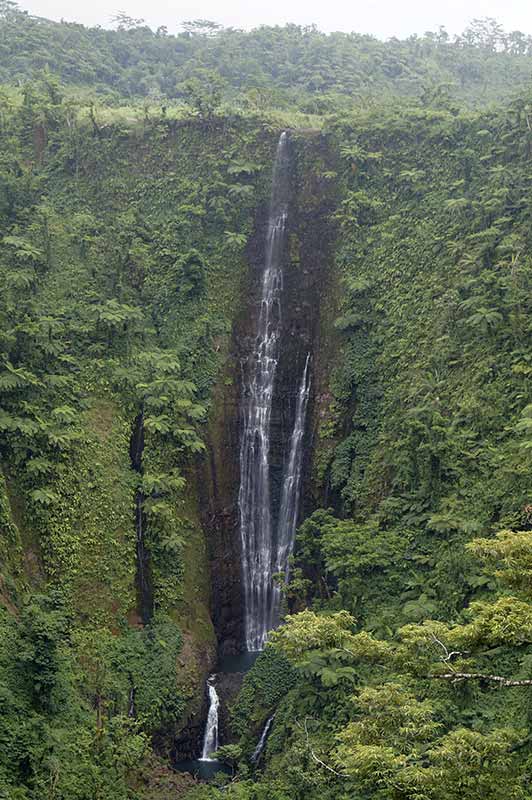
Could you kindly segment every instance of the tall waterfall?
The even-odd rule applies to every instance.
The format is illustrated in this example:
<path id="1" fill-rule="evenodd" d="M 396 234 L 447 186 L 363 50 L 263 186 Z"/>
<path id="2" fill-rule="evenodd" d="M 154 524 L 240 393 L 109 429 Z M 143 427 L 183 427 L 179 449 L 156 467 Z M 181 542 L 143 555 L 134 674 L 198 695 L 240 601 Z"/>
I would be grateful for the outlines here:
<path id="1" fill-rule="evenodd" d="M 280 136 L 275 159 L 265 251 L 260 310 L 257 321 L 254 350 L 244 366 L 243 385 L 243 422 L 240 452 L 240 485 L 238 497 L 242 554 L 242 571 L 245 607 L 244 611 L 246 648 L 251 652 L 263 650 L 269 630 L 278 623 L 280 591 L 274 584 L 273 575 L 286 567 L 293 540 L 298 504 L 301 467 L 301 444 L 308 391 L 308 358 L 303 376 L 304 398 L 299 397 L 295 426 L 291 441 L 290 455 L 287 465 L 278 529 L 274 530 L 271 505 L 270 474 L 270 433 L 272 402 L 280 345 L 281 321 L 281 299 L 283 284 L 282 263 L 285 248 L 289 190 L 289 160 L 287 136 L 284 132 Z"/>
<path id="2" fill-rule="evenodd" d="M 214 683 L 215 675 L 210 675 L 207 681 L 207 686 L 209 698 L 209 707 L 204 736 L 201 761 L 210 761 L 210 755 L 218 749 L 218 735 L 219 713 L 219 698 Z"/>

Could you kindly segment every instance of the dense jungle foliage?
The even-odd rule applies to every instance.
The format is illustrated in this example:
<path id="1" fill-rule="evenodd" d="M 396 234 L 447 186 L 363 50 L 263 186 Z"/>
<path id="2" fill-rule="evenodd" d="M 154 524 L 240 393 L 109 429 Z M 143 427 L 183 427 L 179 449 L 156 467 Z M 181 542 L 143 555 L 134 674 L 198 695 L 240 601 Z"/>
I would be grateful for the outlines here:
<path id="1" fill-rule="evenodd" d="M 126 797 L 125 772 L 140 763 L 150 735 L 171 743 L 171 732 L 201 695 L 203 662 L 214 646 L 203 541 L 195 499 L 185 488 L 196 456 L 204 447 L 199 430 L 208 410 L 209 392 L 226 349 L 244 261 L 243 250 L 263 184 L 261 159 L 271 160 L 272 139 L 260 128 L 219 121 L 205 129 L 186 121 L 178 127 L 157 119 L 129 135 L 118 127 L 101 130 L 88 120 L 77 122 L 75 109 L 53 83 L 34 84 L 4 115 L 2 128 L 1 235 L 2 464 L 2 626 L 4 646 L 2 656 L 2 785 L 21 797 Z M 143 529 L 143 548 L 149 552 L 149 581 L 144 581 L 138 544 L 139 522 Z M 142 597 L 144 584 L 149 582 L 151 597 Z M 176 673 L 178 658 L 185 667 Z"/>
<path id="2" fill-rule="evenodd" d="M 128 799 L 341 800 L 525 800 L 532 797 L 532 600 L 531 97 L 526 88 L 532 63 L 530 38 L 503 33 L 494 22 L 478 22 L 454 42 L 441 33 L 400 42 L 296 28 L 263 28 L 247 33 L 192 22 L 178 37 L 121 16 L 116 32 L 36 19 L 3 2 L 0 25 L 0 452 L 0 798 L 7 800 L 124 800 Z M 323 319 L 312 482 L 314 512 L 301 523 L 285 604 L 287 619 L 247 676 L 232 710 L 233 741 L 221 750 L 235 774 L 201 787 L 171 771 L 172 742 L 201 701 L 203 679 L 216 647 L 209 611 L 208 565 L 196 485 L 216 383 L 228 380 L 224 372 L 233 322 L 239 313 L 255 216 L 268 197 L 275 142 L 281 129 L 290 128 L 297 158 L 315 158 L 315 172 L 336 196 L 335 212 L 319 223 L 336 231 Z M 274 715 L 264 755 L 253 769 L 249 760 L 265 722 Z M 470 110 L 505 97 L 497 108 Z"/>
<path id="3" fill-rule="evenodd" d="M 337 266 L 341 299 L 335 325 L 341 350 L 330 378 L 331 395 L 323 398 L 317 469 L 329 486 L 330 507 L 317 510 L 301 524 L 287 603 L 292 612 L 246 680 L 234 717 L 245 732 L 239 743 L 242 781 L 228 791 L 203 790 L 193 797 L 278 798 L 529 798 L 532 794 L 530 767 L 531 616 L 529 570 L 531 547 L 531 344 L 530 175 L 526 165 L 532 143 L 524 100 L 501 112 L 476 115 L 426 111 L 397 115 L 369 115 L 332 122 L 327 130 L 329 146 L 337 148 L 339 185 Z M 274 712 L 275 716 L 258 784 L 247 778 L 247 765 L 261 725 Z"/>
<path id="4" fill-rule="evenodd" d="M 532 80 L 532 37 L 517 31 L 506 33 L 494 19 L 475 20 L 461 36 L 452 37 L 443 29 L 402 40 L 392 39 L 384 43 L 373 36 L 339 32 L 326 35 L 312 26 L 261 27 L 248 32 L 219 26 L 216 22 L 197 20 L 181 24 L 181 33 L 173 34 L 163 27 L 153 31 L 140 19 L 133 19 L 122 13 L 115 14 L 116 31 L 65 22 L 57 23 L 22 12 L 12 0 L 2 0 L 0 7 L 0 81 L 20 81 L 46 67 L 66 85 L 88 89 L 93 96 L 102 96 L 109 102 L 119 103 L 121 98 L 145 98 L 152 101 L 185 100 L 208 82 L 216 94 L 245 108 L 264 110 L 271 107 L 290 109 L 294 106 L 307 113 L 329 113 L 375 98 L 414 97 L 429 102 L 436 96 L 451 95 L 475 106 L 508 96 Z"/>

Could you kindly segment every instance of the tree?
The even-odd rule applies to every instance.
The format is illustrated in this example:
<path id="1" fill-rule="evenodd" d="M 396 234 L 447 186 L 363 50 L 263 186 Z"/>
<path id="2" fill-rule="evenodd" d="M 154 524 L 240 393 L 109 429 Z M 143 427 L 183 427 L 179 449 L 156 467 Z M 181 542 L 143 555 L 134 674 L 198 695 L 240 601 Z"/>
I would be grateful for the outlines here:
<path id="1" fill-rule="evenodd" d="M 181 26 L 186 33 L 190 36 L 213 36 L 223 29 L 221 25 L 213 21 L 202 19 L 194 19 L 196 20 L 182 22 Z"/>
<path id="2" fill-rule="evenodd" d="M 145 20 L 142 18 L 132 18 L 123 11 L 119 11 L 110 18 L 112 22 L 117 25 L 117 30 L 122 31 L 130 30 L 141 27 L 145 24 Z"/>
<path id="3" fill-rule="evenodd" d="M 194 71 L 193 76 L 187 80 L 179 87 L 182 94 L 186 101 L 197 113 L 200 118 L 205 119 L 209 119 L 215 114 L 219 107 L 222 100 L 224 90 L 226 86 L 226 82 L 217 71 L 201 68 Z"/>

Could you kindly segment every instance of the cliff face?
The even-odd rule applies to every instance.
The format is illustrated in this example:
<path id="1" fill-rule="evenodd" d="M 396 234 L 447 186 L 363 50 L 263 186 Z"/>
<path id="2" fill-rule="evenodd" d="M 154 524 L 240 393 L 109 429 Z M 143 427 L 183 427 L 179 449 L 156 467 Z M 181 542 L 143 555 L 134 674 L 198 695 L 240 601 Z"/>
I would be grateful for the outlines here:
<path id="1" fill-rule="evenodd" d="M 276 519 L 279 507 L 283 473 L 295 417 L 297 397 L 306 359 L 310 355 L 311 390 L 307 415 L 303 483 L 301 497 L 306 510 L 315 502 L 309 497 L 312 442 L 316 427 L 314 418 L 315 396 L 321 392 L 322 374 L 322 340 L 325 328 L 320 315 L 322 300 L 327 297 L 332 278 L 331 252 L 335 229 L 328 222 L 335 200 L 335 183 L 329 179 L 331 157 L 325 141 L 321 136 L 310 133 L 306 135 L 291 134 L 289 147 L 291 196 L 289 202 L 286 245 L 283 257 L 283 286 L 281 300 L 280 359 L 277 367 L 272 406 L 270 456 L 270 474 L 272 493 L 272 518 Z M 255 326 L 260 304 L 268 211 L 264 202 L 256 211 L 254 230 L 247 249 L 247 270 L 242 280 L 239 311 L 234 322 L 229 352 L 224 373 L 215 390 L 208 434 L 208 454 L 199 480 L 203 523 L 208 538 L 211 557 L 212 592 L 212 616 L 222 656 L 239 652 L 243 639 L 243 600 L 241 582 L 241 550 L 239 526 L 238 494 L 240 481 L 240 440 L 241 434 L 242 364 L 254 347 Z"/>
<path id="2" fill-rule="evenodd" d="M 0 423 L 0 638 L 9 644 L 0 665 L 11 727 L 0 769 L 0 782 L 33 798 L 40 786 L 55 786 L 57 797 L 70 797 L 71 780 L 84 787 L 90 773 L 106 797 L 121 780 L 120 798 L 129 797 L 125 768 L 152 741 L 157 751 L 176 759 L 198 754 L 206 711 L 205 678 L 220 656 L 238 653 L 244 637 L 238 502 L 242 391 L 240 364 L 252 348 L 263 264 L 268 192 L 276 135 L 256 118 L 138 119 L 133 131 L 81 115 L 74 119 L 53 92 L 5 113 L 0 127 L 2 198 L 0 205 L 0 308 L 2 413 Z M 425 618 L 460 622 L 465 605 L 486 591 L 485 577 L 465 546 L 473 535 L 490 536 L 502 528 L 530 530 L 529 416 L 530 260 L 529 126 L 525 106 L 504 114 L 467 117 L 431 108 L 340 123 L 331 142 L 312 132 L 290 133 L 291 192 L 283 275 L 281 350 L 273 401 L 271 460 L 272 512 L 276 517 L 300 377 L 307 354 L 311 354 L 311 394 L 307 417 L 301 515 L 331 504 L 339 517 L 322 524 L 328 540 L 312 567 L 335 599 L 330 608 L 356 609 L 357 623 L 384 634 Z M 142 503 L 144 592 L 138 592 L 138 497 Z M 486 720 L 511 716 L 501 699 L 488 710 Z M 293 752 L 280 744 L 286 764 L 301 757 L 299 735 Z M 130 430 L 145 408 L 143 444 Z M 471 724 L 471 709 L 456 706 L 455 722 Z M 224 676 L 219 683 L 229 698 L 239 687 Z M 328 575 L 318 572 L 333 552 L 337 566 Z M 504 655 L 493 663 L 493 675 L 508 667 Z M 343 233 L 334 244 L 333 210 Z M 335 366 L 334 392 L 328 392 L 331 365 Z M 515 675 L 527 666 L 516 654 Z M 198 454 L 204 426 L 206 454 Z M 339 270 L 345 296 L 338 302 Z"/>
<path id="3" fill-rule="evenodd" d="M 19 160 L 32 167 L 34 182 L 12 177 L 19 203 L 0 207 L 0 236 L 14 233 L 13 246 L 0 249 L 0 276 L 20 269 L 31 281 L 31 290 L 2 286 L 0 306 L 9 364 L 30 377 L 20 381 L 1 399 L 9 423 L 25 425 L 28 435 L 3 427 L 0 440 L 0 629 L 29 652 L 34 621 L 20 625 L 21 610 L 35 601 L 42 625 L 51 631 L 50 644 L 65 656 L 56 663 L 58 687 L 70 681 L 77 688 L 67 697 L 72 718 L 80 720 L 64 740 L 83 738 L 105 714 L 125 720 L 134 718 L 159 752 L 181 758 L 195 753 L 205 719 L 204 681 L 216 658 L 216 641 L 210 613 L 211 588 L 203 505 L 203 468 L 195 468 L 196 452 L 185 443 L 201 432 L 202 408 L 219 401 L 231 326 L 239 314 L 245 242 L 251 232 L 254 209 L 262 203 L 262 172 L 269 168 L 273 138 L 260 126 L 238 121 L 146 121 L 133 132 L 112 125 L 93 128 L 80 122 L 75 150 L 67 156 L 60 145 L 69 134 L 58 123 L 39 152 L 2 129 L 0 139 L 14 165 Z M 224 451 L 208 447 L 208 458 L 221 463 L 216 475 L 225 494 L 231 482 L 230 461 L 222 471 Z M 11 670 L 5 679 L 25 710 L 30 702 L 24 682 L 11 683 Z M 144 585 L 138 585 L 138 519 L 142 518 Z M 44 703 L 35 710 L 53 728 L 56 718 Z M 224 544 L 224 563 L 231 560 L 231 542 Z M 145 409 L 143 437 L 137 422 Z M 26 265 L 27 251 L 37 264 Z M 223 426 L 232 414 L 220 414 Z M 188 421 L 180 409 L 192 410 Z M 17 752 L 10 758 L 17 771 Z"/>
<path id="4" fill-rule="evenodd" d="M 2 224 L 42 258 L 29 302 L 10 289 L 10 310 L 15 326 L 30 318 L 35 324 L 8 357 L 33 376 L 27 387 L 6 397 L 6 412 L 20 421 L 30 407 L 32 440 L 2 434 L 1 457 L 7 487 L 0 499 L 0 535 L 6 545 L 0 553 L 0 595 L 8 627 L 19 632 L 17 616 L 27 600 L 38 594 L 42 613 L 61 616 L 57 639 L 66 654 L 58 681 L 81 675 L 73 702 L 87 730 L 110 708 L 118 717 L 137 717 L 159 752 L 177 760 L 195 755 L 199 750 L 206 711 L 205 680 L 219 656 L 240 652 L 243 616 L 238 508 L 241 383 L 241 362 L 252 346 L 263 264 L 269 185 L 276 137 L 256 123 L 220 121 L 178 123 L 147 120 L 132 136 L 114 127 L 79 130 L 79 148 L 64 161 L 58 129 L 43 152 L 12 153 L 32 163 L 41 183 L 21 196 L 32 213 Z M 284 264 L 282 348 L 273 403 L 271 465 L 274 513 L 279 501 L 282 468 L 294 420 L 297 390 L 307 354 L 312 353 L 312 385 L 305 445 L 310 453 L 314 428 L 314 398 L 320 387 L 322 340 L 321 304 L 329 286 L 331 229 L 326 220 L 334 200 L 327 144 L 319 135 L 291 133 L 291 196 Z M 168 429 L 156 430 L 161 414 L 146 410 L 163 377 L 185 387 L 173 410 L 191 405 L 201 419 L 201 403 L 209 407 L 205 454 L 195 455 Z M 17 264 L 17 254 L 2 250 L 0 265 Z M 26 470 L 28 458 L 42 459 L 44 472 Z M 33 333 L 52 308 L 45 337 Z M 59 425 L 65 444 L 48 444 Z M 109 675 L 109 685 L 98 686 L 94 674 Z M 98 642 L 98 671 L 92 658 L 93 642 Z M 309 506 L 307 469 L 302 495 Z M 42 186 L 47 192 L 46 207 L 40 207 Z"/>
<path id="5" fill-rule="evenodd" d="M 322 316 L 322 306 L 330 312 L 330 292 L 335 283 L 332 255 L 335 233 L 330 217 L 336 202 L 335 182 L 326 176 L 332 172 L 334 158 L 324 138 L 312 133 L 305 135 L 292 134 L 290 147 L 291 169 L 291 192 L 283 270 L 281 349 L 272 406 L 272 433 L 270 454 L 272 497 L 272 512 L 275 519 L 279 508 L 283 474 L 295 417 L 297 397 L 306 358 L 310 354 L 311 389 L 306 423 L 304 466 L 301 496 L 301 516 L 310 512 L 320 500 L 323 487 L 312 479 L 314 441 L 317 429 L 318 398 L 322 398 L 328 377 L 327 364 L 331 332 L 328 314 Z M 213 389 L 210 415 L 206 435 L 206 452 L 198 462 L 193 484 L 208 549 L 210 566 L 210 612 L 218 643 L 218 656 L 222 658 L 240 653 L 244 636 L 238 496 L 240 481 L 240 456 L 242 384 L 242 364 L 254 346 L 254 329 L 259 311 L 268 218 L 268 202 L 263 202 L 256 208 L 253 232 L 246 249 L 246 268 L 240 280 L 238 302 L 225 364 Z M 207 704 L 202 692 L 194 704 L 194 711 L 175 743 L 174 754 L 179 758 L 195 756 L 200 749 Z M 218 687 L 222 700 L 221 723 L 225 741 L 231 734 L 227 704 L 236 697 L 243 675 L 221 672 Z M 214 668 L 213 657 L 204 662 Z"/>

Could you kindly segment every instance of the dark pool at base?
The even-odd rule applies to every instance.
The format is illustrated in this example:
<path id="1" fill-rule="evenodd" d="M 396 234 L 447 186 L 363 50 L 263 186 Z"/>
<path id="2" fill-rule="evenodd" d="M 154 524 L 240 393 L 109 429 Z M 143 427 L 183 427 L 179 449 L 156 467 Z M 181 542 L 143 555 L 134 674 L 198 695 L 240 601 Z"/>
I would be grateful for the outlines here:
<path id="1" fill-rule="evenodd" d="M 205 761 L 197 759 L 195 760 L 188 760 L 179 762 L 175 764 L 175 769 L 180 772 L 187 772 L 201 780 L 207 781 L 212 779 L 216 773 L 220 772 L 231 775 L 231 769 L 226 765 L 214 759 L 210 759 Z"/>
<path id="2" fill-rule="evenodd" d="M 244 673 L 250 670 L 261 653 L 259 652 L 246 652 L 235 655 L 229 655 L 221 657 L 217 666 L 217 672 L 224 673 Z"/>
<path id="3" fill-rule="evenodd" d="M 218 771 L 227 774 L 231 774 L 231 769 L 226 765 L 214 759 L 210 759 L 206 761 L 199 759 L 179 761 L 175 765 L 175 769 L 181 772 L 187 772 L 193 775 L 200 780 L 210 781 Z M 221 673 L 245 673 L 250 670 L 261 652 L 245 652 L 237 655 L 224 656 L 220 659 L 217 665 L 216 674 Z"/>

